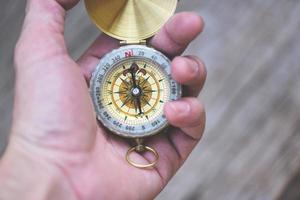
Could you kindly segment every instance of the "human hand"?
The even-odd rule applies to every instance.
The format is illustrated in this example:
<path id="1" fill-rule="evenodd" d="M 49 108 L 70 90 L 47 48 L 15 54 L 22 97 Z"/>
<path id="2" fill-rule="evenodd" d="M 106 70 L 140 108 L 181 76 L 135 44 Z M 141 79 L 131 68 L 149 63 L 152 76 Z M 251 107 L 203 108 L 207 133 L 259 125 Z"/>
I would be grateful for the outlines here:
<path id="1" fill-rule="evenodd" d="M 124 158 L 129 146 L 126 140 L 114 136 L 97 123 L 87 84 L 94 69 L 103 55 L 118 47 L 118 41 L 104 35 L 100 36 L 77 62 L 73 61 L 68 54 L 63 35 L 65 11 L 75 5 L 79 0 L 28 0 L 23 30 L 15 50 L 15 62 L 16 78 L 13 122 L 9 144 L 0 163 L 0 199 L 109 199 L 153 199 L 163 188 L 183 163 L 201 137 L 204 129 L 205 121 L 205 115 L 203 107 L 196 98 L 205 81 L 206 73 L 203 63 L 196 56 L 179 56 L 187 46 L 203 30 L 203 20 L 193 13 L 181 13 L 174 16 L 150 42 L 155 48 L 163 52 L 173 59 L 172 64 L 172 75 L 175 80 L 184 85 L 184 98 L 165 104 L 165 114 L 170 124 L 178 128 L 171 128 L 168 132 L 152 137 L 147 144 L 155 148 L 160 156 L 160 160 L 152 170 L 143 170 L 135 168 L 129 165 Z M 149 155 L 134 154 L 133 159 L 143 162 Z"/>

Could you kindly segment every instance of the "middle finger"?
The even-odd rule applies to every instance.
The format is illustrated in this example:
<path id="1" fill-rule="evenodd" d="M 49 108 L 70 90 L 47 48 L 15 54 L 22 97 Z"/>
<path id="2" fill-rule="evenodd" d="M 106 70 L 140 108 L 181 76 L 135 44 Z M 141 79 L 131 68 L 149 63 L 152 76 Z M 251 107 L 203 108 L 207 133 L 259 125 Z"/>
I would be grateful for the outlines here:
<path id="1" fill-rule="evenodd" d="M 172 68 L 171 66 L 172 75 L 173 79 L 177 81 L 179 83 L 183 85 L 183 96 L 190 96 L 194 97 L 198 96 L 198 95 L 204 84 L 206 79 L 207 73 L 204 63 L 198 58 L 195 56 L 185 56 L 183 57 L 176 57 L 172 62 Z"/>

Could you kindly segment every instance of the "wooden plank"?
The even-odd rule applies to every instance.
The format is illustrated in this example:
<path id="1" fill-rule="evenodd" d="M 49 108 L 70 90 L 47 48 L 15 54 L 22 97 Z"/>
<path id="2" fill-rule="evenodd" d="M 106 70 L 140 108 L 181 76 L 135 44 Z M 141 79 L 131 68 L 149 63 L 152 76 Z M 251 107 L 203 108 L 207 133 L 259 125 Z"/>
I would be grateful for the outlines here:
<path id="1" fill-rule="evenodd" d="M 24 14 L 25 1 L 10 1 L 0 0 L 1 5 L 0 10 L 0 25 L 1 29 L 0 34 L 0 156 L 4 149 L 7 139 L 7 134 L 9 133 L 11 121 L 12 114 L 11 114 L 13 103 L 13 84 L 14 80 L 13 67 L 13 56 L 14 46 L 17 40 L 20 31 L 23 18 Z"/>
<path id="2" fill-rule="evenodd" d="M 298 56 L 300 52 L 297 32 L 300 30 L 299 23 L 299 3 L 267 1 L 256 1 L 238 3 L 237 1 L 230 1 L 222 2 L 211 1 L 203 2 L 204 6 L 199 8 L 198 12 L 203 14 L 208 28 L 197 44 L 192 46 L 189 52 L 197 53 L 202 56 L 208 64 L 209 76 L 205 91 L 200 98 L 205 100 L 208 111 L 208 124 L 205 138 L 184 167 L 158 199 L 275 199 L 286 185 L 286 183 L 299 168 L 300 162 L 299 154 L 300 146 L 299 126 L 297 125 L 300 121 L 299 112 L 299 84 L 298 75 L 300 71 Z M 187 6 L 186 10 L 195 10 L 195 4 L 192 8 Z M 211 26 L 217 21 L 216 27 Z M 232 16 L 228 15 L 230 9 Z"/>
<path id="3" fill-rule="evenodd" d="M 279 200 L 286 200 L 284 199 L 291 200 L 299 200 L 300 198 L 300 192 L 299 188 L 300 184 L 300 168 L 299 171 L 295 176 L 290 182 L 287 186 L 285 191 L 283 193 L 278 199 Z"/>

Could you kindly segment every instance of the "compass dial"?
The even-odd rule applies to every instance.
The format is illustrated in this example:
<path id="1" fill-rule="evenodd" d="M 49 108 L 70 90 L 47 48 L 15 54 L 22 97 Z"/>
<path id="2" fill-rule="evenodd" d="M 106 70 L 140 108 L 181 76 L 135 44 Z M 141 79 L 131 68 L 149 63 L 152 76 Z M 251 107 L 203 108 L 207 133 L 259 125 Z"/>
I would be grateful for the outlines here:
<path id="1" fill-rule="evenodd" d="M 124 137 L 131 137 L 135 138 L 148 136 L 157 133 L 168 125 L 168 124 L 163 112 L 163 107 L 166 102 L 178 99 L 181 95 L 181 86 L 172 79 L 170 73 L 170 63 L 169 59 L 159 52 L 153 49 L 139 45 L 131 45 L 117 49 L 106 55 L 100 62 L 91 79 L 91 92 L 98 119 L 108 128 L 113 132 Z"/>

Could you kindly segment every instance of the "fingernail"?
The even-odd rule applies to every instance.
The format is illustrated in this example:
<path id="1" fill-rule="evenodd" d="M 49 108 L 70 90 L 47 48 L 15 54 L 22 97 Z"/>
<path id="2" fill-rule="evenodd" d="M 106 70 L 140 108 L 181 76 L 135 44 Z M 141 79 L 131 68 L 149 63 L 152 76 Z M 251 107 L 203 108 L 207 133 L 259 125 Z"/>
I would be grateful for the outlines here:
<path id="1" fill-rule="evenodd" d="M 189 66 L 191 66 L 192 72 L 194 74 L 198 74 L 199 68 L 199 66 L 197 62 L 193 60 L 194 61 L 190 61 L 193 63 Z"/>
<path id="2" fill-rule="evenodd" d="M 191 108 L 189 104 L 185 102 L 181 101 L 176 101 L 178 102 L 173 102 L 169 104 L 171 108 L 176 114 L 183 115 L 188 115 L 190 112 Z"/>

